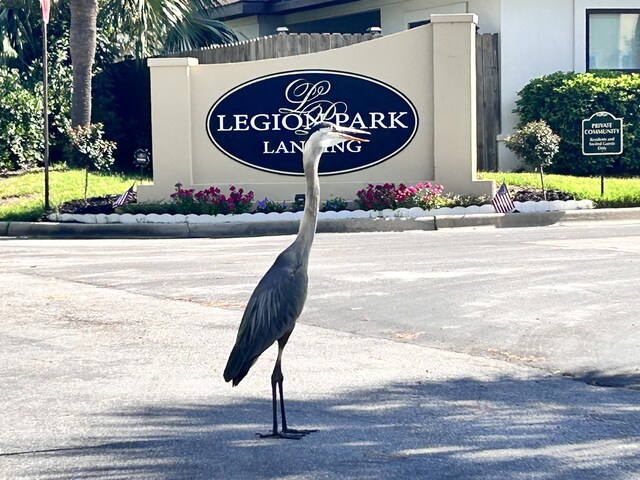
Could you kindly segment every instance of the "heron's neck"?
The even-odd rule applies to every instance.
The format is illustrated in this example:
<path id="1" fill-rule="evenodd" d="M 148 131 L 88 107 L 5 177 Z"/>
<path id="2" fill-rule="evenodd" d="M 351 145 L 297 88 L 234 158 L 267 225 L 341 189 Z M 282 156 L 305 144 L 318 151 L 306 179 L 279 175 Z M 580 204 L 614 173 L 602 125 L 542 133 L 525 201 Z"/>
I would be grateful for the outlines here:
<path id="1" fill-rule="evenodd" d="M 301 259 L 306 266 L 309 254 L 315 233 L 319 208 L 319 201 L 320 193 L 318 171 L 318 165 L 322 150 L 317 150 L 305 151 L 305 157 L 310 156 L 314 161 L 305 161 L 306 194 L 304 210 L 297 237 L 295 242 L 300 245 Z"/>

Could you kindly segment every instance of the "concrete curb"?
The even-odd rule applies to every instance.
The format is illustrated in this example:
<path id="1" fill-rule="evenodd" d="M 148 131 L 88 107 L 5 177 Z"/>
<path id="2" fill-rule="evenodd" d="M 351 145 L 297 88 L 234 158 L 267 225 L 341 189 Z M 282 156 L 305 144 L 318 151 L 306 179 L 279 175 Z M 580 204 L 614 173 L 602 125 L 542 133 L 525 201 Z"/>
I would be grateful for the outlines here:
<path id="1" fill-rule="evenodd" d="M 264 236 L 296 234 L 300 222 L 294 221 L 244 222 L 217 224 L 96 224 L 37 222 L 0 222 L 0 237 L 55 238 L 196 238 L 200 237 L 219 238 Z M 477 214 L 434 216 L 411 218 L 326 219 L 318 221 L 317 232 L 330 233 L 382 232 L 419 230 L 426 231 L 449 228 L 472 227 L 484 227 L 507 228 L 542 226 L 572 222 L 590 222 L 607 221 L 640 223 L 640 208 L 621 208 L 615 209 L 573 210 L 566 211 L 500 214 Z"/>

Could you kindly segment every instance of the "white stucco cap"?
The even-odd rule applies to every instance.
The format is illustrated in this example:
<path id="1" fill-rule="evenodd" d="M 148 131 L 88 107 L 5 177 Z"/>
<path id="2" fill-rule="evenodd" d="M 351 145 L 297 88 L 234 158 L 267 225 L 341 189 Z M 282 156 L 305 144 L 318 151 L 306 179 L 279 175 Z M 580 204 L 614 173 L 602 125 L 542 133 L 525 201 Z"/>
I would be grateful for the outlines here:
<path id="1" fill-rule="evenodd" d="M 478 24 L 478 17 L 476 14 L 468 13 L 464 13 L 460 14 L 432 14 L 430 18 L 431 18 L 431 23 L 469 23 Z"/>
<path id="2" fill-rule="evenodd" d="M 195 66 L 199 64 L 198 58 L 188 57 L 171 57 L 169 58 L 149 58 L 147 61 L 149 67 L 186 67 Z"/>

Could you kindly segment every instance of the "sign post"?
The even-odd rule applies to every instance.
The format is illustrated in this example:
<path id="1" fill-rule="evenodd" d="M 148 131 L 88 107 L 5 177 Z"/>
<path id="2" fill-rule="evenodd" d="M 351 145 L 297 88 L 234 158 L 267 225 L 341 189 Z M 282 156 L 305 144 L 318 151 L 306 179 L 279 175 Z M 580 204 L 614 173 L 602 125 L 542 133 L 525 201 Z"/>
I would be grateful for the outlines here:
<path id="1" fill-rule="evenodd" d="M 610 112 L 601 111 L 594 114 L 589 118 L 582 121 L 582 153 L 586 156 L 602 156 L 601 185 L 601 197 L 604 193 L 604 179 L 605 169 L 607 162 L 605 157 L 610 157 L 622 154 L 623 150 L 623 119 L 614 117 Z"/>
<path id="2" fill-rule="evenodd" d="M 49 177 L 49 126 L 48 117 L 49 113 L 48 108 L 48 67 L 47 44 L 47 25 L 49 21 L 50 11 L 50 0 L 40 0 L 43 19 L 42 27 L 43 73 L 43 112 L 44 134 L 44 153 L 43 157 L 44 165 L 44 208 L 45 212 L 49 212 L 50 206 Z"/>

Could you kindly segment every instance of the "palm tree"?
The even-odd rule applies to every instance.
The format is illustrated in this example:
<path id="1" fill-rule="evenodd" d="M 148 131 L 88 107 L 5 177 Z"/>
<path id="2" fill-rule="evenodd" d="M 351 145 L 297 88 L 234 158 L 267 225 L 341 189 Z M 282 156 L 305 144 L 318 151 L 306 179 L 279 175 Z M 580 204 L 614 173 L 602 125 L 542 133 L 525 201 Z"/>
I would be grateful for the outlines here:
<path id="1" fill-rule="evenodd" d="M 121 57 L 130 56 L 141 58 L 165 52 L 197 48 L 217 43 L 227 43 L 238 40 L 235 34 L 222 23 L 211 18 L 207 9 L 219 3 L 215 1 L 197 0 L 60 0 L 53 3 L 52 8 L 67 13 L 69 6 L 71 19 L 69 28 L 71 56 L 73 69 L 72 126 L 89 125 L 91 117 L 91 76 L 96 53 L 97 25 L 101 27 L 99 32 L 106 43 L 119 47 Z M 26 68 L 33 60 L 39 58 L 41 40 L 39 24 L 41 20 L 38 0 L 3 0 L 0 9 L 0 64 L 14 63 Z M 56 13 L 52 13 L 52 26 L 56 24 Z"/>
<path id="2" fill-rule="evenodd" d="M 170 40 L 172 46 L 189 46 L 189 48 L 207 46 L 213 43 L 227 43 L 237 39 L 234 33 L 223 24 L 208 17 L 205 12 L 205 3 L 201 0 L 105 0 L 101 5 L 105 20 L 116 40 L 120 39 L 122 43 L 121 54 L 127 46 L 133 50 L 129 53 L 138 58 L 153 55 L 165 50 L 165 41 Z M 72 100 L 72 126 L 90 124 L 91 108 L 91 69 L 96 48 L 96 28 L 98 16 L 98 0 L 71 0 L 71 16 L 70 39 L 74 82 L 74 92 Z"/>
<path id="3" fill-rule="evenodd" d="M 212 8 L 221 4 L 219 2 L 207 0 L 189 0 L 190 8 L 179 22 L 175 23 L 168 32 L 163 43 L 163 51 L 168 52 L 187 51 L 209 46 L 213 44 L 223 44 L 237 42 L 238 38 L 234 32 L 222 22 L 214 19 L 211 16 Z"/>
<path id="4" fill-rule="evenodd" d="M 218 3 L 214 1 L 191 0 L 108 0 L 101 9 L 100 24 L 109 25 L 111 32 L 111 40 L 120 46 L 121 53 L 138 58 L 169 52 L 190 50 L 212 45 L 237 41 L 236 34 L 223 23 L 210 17 L 209 8 Z"/>
<path id="5" fill-rule="evenodd" d="M 96 40 L 98 5 L 98 0 L 70 0 L 71 13 L 70 36 L 70 47 L 73 70 L 73 90 L 71 112 L 71 117 L 72 126 L 88 126 L 91 121 L 91 88 L 92 70 L 96 49 Z"/>

